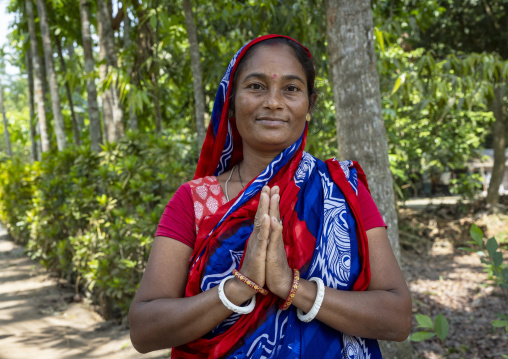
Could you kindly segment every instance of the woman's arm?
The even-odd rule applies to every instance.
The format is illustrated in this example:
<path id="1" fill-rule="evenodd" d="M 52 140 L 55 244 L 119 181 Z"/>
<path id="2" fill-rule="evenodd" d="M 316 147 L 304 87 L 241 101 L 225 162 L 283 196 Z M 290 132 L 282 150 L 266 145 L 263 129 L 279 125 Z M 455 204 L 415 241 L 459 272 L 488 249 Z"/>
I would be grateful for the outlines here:
<path id="1" fill-rule="evenodd" d="M 130 308 L 129 317 L 131 340 L 134 346 L 139 352 L 144 353 L 155 350 L 172 347 L 187 343 L 204 335 L 233 313 L 224 306 L 218 296 L 217 287 L 188 298 L 183 298 L 188 274 L 188 265 L 192 250 L 189 246 L 170 238 L 162 237 L 156 237 L 154 241 L 145 272 L 136 295 Z M 236 305 L 240 305 L 249 299 L 255 292 L 243 284 L 238 285 L 237 281 L 231 280 L 225 284 L 225 292 L 228 299 Z"/>
<path id="2" fill-rule="evenodd" d="M 232 314 L 219 299 L 217 286 L 195 296 L 183 298 L 189 271 L 189 261 L 192 251 L 190 247 L 174 239 L 163 237 L 156 237 L 154 241 L 145 272 L 129 312 L 131 340 L 136 350 L 145 353 L 150 351 L 182 345 L 203 336 Z M 263 286 L 265 282 L 265 263 L 267 240 L 270 229 L 269 211 L 269 188 L 265 187 L 262 191 L 254 223 L 254 228 L 248 242 L 241 271 L 257 283 Z M 243 304 L 255 294 L 254 290 L 235 278 L 226 282 L 224 289 L 226 297 L 237 306 Z"/>
<path id="3" fill-rule="evenodd" d="M 412 318 L 410 294 L 392 250 L 384 227 L 377 227 L 367 231 L 369 246 L 371 281 L 367 291 L 343 291 L 325 287 L 325 294 L 324 299 L 316 319 L 346 334 L 368 338 L 398 341 L 404 341 L 410 333 Z M 271 224 L 272 228 L 267 256 L 267 283 L 270 290 L 284 300 L 288 295 L 292 281 L 292 275 L 282 254 L 285 254 L 282 239 L 282 224 L 274 217 Z M 312 307 L 317 294 L 317 284 L 301 279 L 293 303 L 293 304 L 307 313 Z M 276 203 L 272 200 L 271 205 Z"/>

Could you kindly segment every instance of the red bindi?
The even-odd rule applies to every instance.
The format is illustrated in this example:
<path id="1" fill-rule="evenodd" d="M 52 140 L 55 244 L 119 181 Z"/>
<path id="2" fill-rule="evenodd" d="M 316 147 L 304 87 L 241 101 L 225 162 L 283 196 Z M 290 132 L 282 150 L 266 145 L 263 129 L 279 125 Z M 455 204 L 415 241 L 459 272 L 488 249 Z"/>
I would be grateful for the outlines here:
<path id="1" fill-rule="evenodd" d="M 276 73 L 275 75 L 274 73 L 272 76 L 272 79 L 276 79 L 277 77 Z"/>

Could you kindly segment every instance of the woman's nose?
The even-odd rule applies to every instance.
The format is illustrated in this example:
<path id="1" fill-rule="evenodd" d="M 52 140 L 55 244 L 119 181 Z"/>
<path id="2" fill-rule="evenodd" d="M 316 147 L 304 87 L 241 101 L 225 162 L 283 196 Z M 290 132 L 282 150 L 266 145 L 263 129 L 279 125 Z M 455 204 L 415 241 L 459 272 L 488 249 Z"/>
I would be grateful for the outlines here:
<path id="1" fill-rule="evenodd" d="M 280 91 L 276 88 L 272 88 L 267 94 L 265 101 L 265 107 L 275 110 L 276 109 L 282 109 L 283 107 L 283 103 Z"/>

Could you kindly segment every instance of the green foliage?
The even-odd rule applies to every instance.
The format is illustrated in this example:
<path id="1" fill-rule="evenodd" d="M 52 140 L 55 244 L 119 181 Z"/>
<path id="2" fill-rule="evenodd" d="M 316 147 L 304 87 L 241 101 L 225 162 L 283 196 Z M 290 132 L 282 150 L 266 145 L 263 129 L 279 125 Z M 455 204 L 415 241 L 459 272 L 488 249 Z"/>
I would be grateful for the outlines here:
<path id="1" fill-rule="evenodd" d="M 505 327 L 505 330 L 508 334 L 508 315 L 500 314 L 495 314 L 500 318 L 501 318 L 500 320 L 496 320 L 492 322 L 492 325 L 495 327 Z"/>
<path id="2" fill-rule="evenodd" d="M 421 314 L 415 314 L 415 317 L 418 323 L 418 328 L 423 328 L 424 330 L 411 334 L 410 340 L 417 342 L 429 339 L 437 336 L 441 341 L 444 345 L 445 340 L 448 335 L 449 331 L 449 324 L 446 318 L 440 313 L 433 321 L 429 316 Z"/>
<path id="3" fill-rule="evenodd" d="M 450 184 L 450 192 L 456 194 L 460 195 L 466 199 L 471 199 L 480 193 L 482 188 L 481 175 L 477 173 L 460 173 L 457 178 L 451 179 Z"/>
<path id="4" fill-rule="evenodd" d="M 479 249 L 479 251 L 475 248 L 466 248 L 462 247 L 461 249 L 478 253 L 481 257 L 481 262 L 484 264 L 485 270 L 488 274 L 488 278 L 492 281 L 495 286 L 498 286 L 504 289 L 508 289 L 508 265 L 503 262 L 503 254 L 499 249 L 499 245 L 497 241 L 494 237 L 489 238 L 484 244 L 484 232 L 477 225 L 473 223 L 470 229 L 470 234 L 473 240 L 468 242 L 468 243 L 472 244 Z"/>
<path id="5" fill-rule="evenodd" d="M 14 160 L 0 163 L 0 218 L 15 238 L 27 242 L 27 251 L 32 257 L 70 281 L 78 281 L 94 300 L 101 305 L 105 316 L 125 315 L 142 276 L 155 230 L 166 203 L 180 184 L 190 179 L 192 164 L 189 159 L 196 155 L 190 152 L 192 138 L 181 134 L 164 137 L 146 136 L 130 133 L 118 143 L 105 146 L 102 152 L 97 154 L 84 147 L 48 154 L 43 161 L 30 165 Z"/>
<path id="6" fill-rule="evenodd" d="M 494 285 L 504 289 L 508 289 L 508 265 L 503 263 L 503 254 L 499 249 L 499 245 L 497 241 L 494 237 L 489 238 L 484 245 L 484 232 L 477 225 L 473 223 L 470 229 L 470 234 L 473 240 L 468 242 L 481 250 L 477 251 L 477 248 L 461 248 L 461 249 L 478 253 L 481 257 L 481 262 L 484 264 L 485 270 L 488 274 L 490 280 L 492 280 Z M 493 321 L 492 324 L 495 327 L 505 327 L 506 332 L 508 333 L 508 315 L 502 314 L 495 314 L 501 319 Z M 487 254 L 484 253 L 486 249 Z"/>

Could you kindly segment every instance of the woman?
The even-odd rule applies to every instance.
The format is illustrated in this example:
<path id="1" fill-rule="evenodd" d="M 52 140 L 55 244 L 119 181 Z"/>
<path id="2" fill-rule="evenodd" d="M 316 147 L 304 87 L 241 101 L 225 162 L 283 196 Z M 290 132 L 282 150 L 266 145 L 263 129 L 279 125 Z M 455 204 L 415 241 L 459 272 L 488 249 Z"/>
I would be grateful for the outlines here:
<path id="1" fill-rule="evenodd" d="M 133 346 L 141 352 L 173 347 L 172 358 L 259 358 L 263 357 L 294 358 L 381 358 L 376 339 L 403 340 L 407 338 L 411 324 L 411 302 L 410 295 L 388 241 L 385 226 L 369 194 L 365 176 L 356 163 L 333 160 L 322 162 L 304 152 L 308 124 L 316 99 L 314 88 L 315 75 L 310 52 L 294 40 L 281 35 L 267 35 L 251 41 L 236 54 L 229 66 L 217 92 L 211 121 L 194 180 L 182 186 L 169 203 L 159 225 L 145 273 L 129 313 Z"/>

